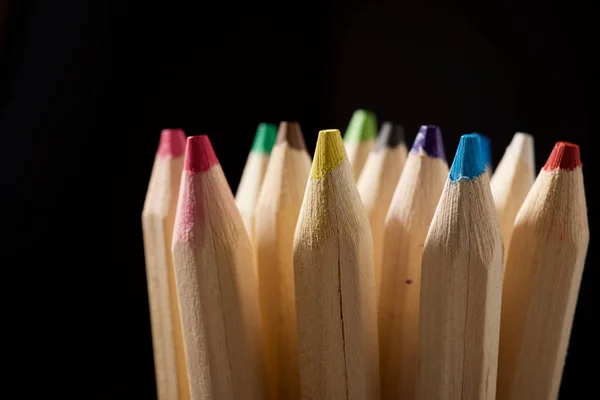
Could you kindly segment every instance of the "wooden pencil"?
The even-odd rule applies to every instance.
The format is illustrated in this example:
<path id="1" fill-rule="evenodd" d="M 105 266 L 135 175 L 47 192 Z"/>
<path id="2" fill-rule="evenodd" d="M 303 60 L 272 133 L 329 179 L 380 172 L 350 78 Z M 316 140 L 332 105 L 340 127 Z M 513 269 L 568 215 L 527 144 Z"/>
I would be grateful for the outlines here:
<path id="1" fill-rule="evenodd" d="M 589 231 L 582 170 L 578 145 L 560 141 L 555 146 L 543 169 L 539 173 L 516 217 L 506 264 L 503 294 L 498 389 L 498 400 L 520 400 L 557 399 L 582 275 L 589 242 Z"/>
<path id="2" fill-rule="evenodd" d="M 252 247 L 230 189 L 207 136 L 206 135 L 188 137 L 173 238 L 173 255 L 185 350 L 192 399 L 214 400 L 227 399 L 263 399 L 266 394 L 266 379 L 264 371 L 263 348 L 257 282 L 253 267 Z"/>
<path id="3" fill-rule="evenodd" d="M 275 142 L 277 130 L 277 126 L 266 123 L 260 123 L 257 128 L 253 142 L 236 192 L 235 199 L 251 242 L 254 243 L 254 214 L 256 205 L 272 148 Z"/>
<path id="4" fill-rule="evenodd" d="M 299 217 L 294 240 L 294 263 L 301 391 L 303 399 L 376 399 L 380 397 L 375 289 L 371 231 L 352 174 L 352 169 L 345 153 L 342 139 L 339 130 L 324 130 L 319 133 L 315 154 Z"/>
<path id="5" fill-rule="evenodd" d="M 517 132 L 507 148 L 490 181 L 492 193 L 499 220 L 504 246 L 504 260 L 506 261 L 515 218 L 535 179 L 534 139 L 530 134 Z"/>
<path id="6" fill-rule="evenodd" d="M 416 382 L 418 356 L 419 304 L 421 281 L 421 263 L 423 247 L 428 230 L 448 175 L 448 169 L 440 129 L 435 126 L 422 126 L 417 135 L 392 199 L 385 221 L 385 225 L 379 306 L 379 325 L 382 395 L 382 399 L 414 399 Z"/>
<path id="7" fill-rule="evenodd" d="M 351 165 L 354 180 L 358 181 L 362 170 L 371 150 L 375 143 L 377 132 L 377 123 L 375 114 L 366 110 L 359 109 L 354 112 L 349 124 L 344 135 L 344 144 L 348 159 Z"/>
<path id="8" fill-rule="evenodd" d="M 369 219 L 373 241 L 376 294 L 379 290 L 382 259 L 384 224 L 387 211 L 407 157 L 407 150 L 404 138 L 404 128 L 400 125 L 395 125 L 385 121 L 379 133 L 376 145 L 370 153 L 360 176 L 357 186 L 366 212 Z"/>
<path id="9" fill-rule="evenodd" d="M 156 381 L 159 400 L 189 400 L 189 389 L 179 311 L 171 253 L 171 242 L 179 189 L 179 184 L 183 167 L 183 156 L 185 144 L 185 133 L 179 129 L 164 129 L 161 134 L 142 214 L 142 221 L 151 323 Z"/>
<path id="10" fill-rule="evenodd" d="M 311 159 L 307 151 L 300 125 L 295 122 L 280 122 L 276 143 L 273 148 L 256 208 L 255 216 L 256 240 L 256 256 L 258 272 L 259 294 L 265 344 L 267 375 L 269 386 L 270 398 L 274 400 L 281 399 L 291 400 L 300 399 L 300 390 L 294 281 L 293 254 L 293 242 L 295 229 L 311 166 Z"/>
<path id="11" fill-rule="evenodd" d="M 416 399 L 438 400 L 463 399 L 475 400 L 495 399 L 499 336 L 502 278 L 502 240 L 479 139 L 474 135 L 463 135 L 461 139 L 446 183 L 428 233 L 423 250 L 420 307 L 419 348 L 419 372 Z"/>

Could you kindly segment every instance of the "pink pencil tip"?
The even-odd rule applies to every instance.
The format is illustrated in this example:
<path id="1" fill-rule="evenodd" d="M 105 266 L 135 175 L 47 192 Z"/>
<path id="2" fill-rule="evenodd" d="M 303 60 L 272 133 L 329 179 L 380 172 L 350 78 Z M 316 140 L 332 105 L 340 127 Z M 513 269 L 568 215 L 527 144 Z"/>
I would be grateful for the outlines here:
<path id="1" fill-rule="evenodd" d="M 157 154 L 162 157 L 176 158 L 183 154 L 185 149 L 185 145 L 186 137 L 184 131 L 180 129 L 162 129 Z"/>
<path id="2" fill-rule="evenodd" d="M 209 139 L 207 135 L 199 135 L 197 136 L 192 136 L 187 138 L 184 166 L 184 170 L 189 172 L 196 173 L 207 171 L 209 169 L 214 165 L 219 163 Z"/>
<path id="3" fill-rule="evenodd" d="M 551 171 L 556 169 L 571 170 L 582 165 L 580 158 L 580 150 L 578 145 L 567 142 L 557 142 L 544 167 L 544 170 Z"/>

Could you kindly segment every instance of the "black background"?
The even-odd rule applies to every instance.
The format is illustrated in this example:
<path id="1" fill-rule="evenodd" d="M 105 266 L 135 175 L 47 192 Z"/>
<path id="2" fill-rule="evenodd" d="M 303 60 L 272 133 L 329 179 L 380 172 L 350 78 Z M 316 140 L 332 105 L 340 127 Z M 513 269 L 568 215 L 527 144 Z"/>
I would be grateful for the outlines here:
<path id="1" fill-rule="evenodd" d="M 41 366 L 33 372 L 40 379 L 58 373 L 45 388 L 65 396 L 76 386 L 86 387 L 86 398 L 121 399 L 152 399 L 155 395 L 140 216 L 160 129 L 181 126 L 189 135 L 208 133 L 231 186 L 235 192 L 257 123 L 299 120 L 312 153 L 319 128 L 345 128 L 354 109 L 362 107 L 375 111 L 379 121 L 390 120 L 404 124 L 410 143 L 420 124 L 438 124 L 443 131 L 447 156 L 451 159 L 461 134 L 477 131 L 492 137 L 495 166 L 516 130 L 535 135 L 537 168 L 542 167 L 556 140 L 570 140 L 580 145 L 584 164 L 592 241 L 594 208 L 589 137 L 593 46 L 591 11 L 572 4 L 524 1 L 450 2 L 332 1 L 262 4 L 149 2 L 63 1 L 1 1 L 0 35 L 0 131 L 2 135 L 2 222 L 9 237 L 4 249 L 8 284 L 30 303 L 14 308 L 16 321 L 35 325 L 35 330 L 16 331 L 37 348 L 54 354 L 64 365 L 35 356 Z M 560 397 L 571 399 L 596 387 L 591 375 L 593 303 L 597 254 L 591 242 Z M 15 271 L 22 277 L 8 277 Z"/>

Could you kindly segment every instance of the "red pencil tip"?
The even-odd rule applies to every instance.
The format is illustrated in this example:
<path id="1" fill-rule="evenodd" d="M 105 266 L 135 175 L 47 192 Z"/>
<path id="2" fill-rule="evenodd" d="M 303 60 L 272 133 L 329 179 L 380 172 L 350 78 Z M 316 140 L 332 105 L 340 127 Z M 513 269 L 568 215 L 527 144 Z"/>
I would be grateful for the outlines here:
<path id="1" fill-rule="evenodd" d="M 200 135 L 196 136 L 192 136 L 187 138 L 184 166 L 184 170 L 194 173 L 204 172 L 211 168 L 214 165 L 219 163 L 209 139 L 207 135 Z"/>
<path id="2" fill-rule="evenodd" d="M 580 158 L 580 150 L 578 145 L 567 142 L 557 142 L 544 167 L 544 170 L 551 171 L 556 169 L 571 170 L 582 165 Z"/>
<path id="3" fill-rule="evenodd" d="M 164 129 L 161 131 L 161 135 L 157 152 L 158 155 L 164 157 L 176 158 L 183 154 L 185 149 L 185 145 L 186 137 L 184 131 L 180 129 Z"/>

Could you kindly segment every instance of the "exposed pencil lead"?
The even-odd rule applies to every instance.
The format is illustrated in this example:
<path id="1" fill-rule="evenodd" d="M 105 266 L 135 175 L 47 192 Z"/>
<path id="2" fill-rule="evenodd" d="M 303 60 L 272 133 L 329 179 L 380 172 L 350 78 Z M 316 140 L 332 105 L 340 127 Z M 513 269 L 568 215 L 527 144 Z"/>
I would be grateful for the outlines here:
<path id="1" fill-rule="evenodd" d="M 303 135 L 299 123 L 293 122 L 282 121 L 279 126 L 276 142 L 277 143 L 287 142 L 289 146 L 297 150 L 306 150 L 306 147 Z"/>
<path id="2" fill-rule="evenodd" d="M 185 150 L 185 146 L 186 138 L 184 131 L 180 129 L 162 129 L 159 144 L 157 152 L 158 155 L 164 157 L 176 158 L 183 154 Z"/>
<path id="3" fill-rule="evenodd" d="M 475 133 L 471 133 L 479 138 L 481 146 L 481 153 L 483 160 L 486 165 L 487 166 L 491 168 L 492 164 L 491 141 L 488 137 L 480 133 L 473 132 Z"/>
<path id="4" fill-rule="evenodd" d="M 189 172 L 196 173 L 207 171 L 209 169 L 214 165 L 219 163 L 209 139 L 207 135 L 190 136 L 187 139 L 184 164 L 184 170 Z"/>
<path id="5" fill-rule="evenodd" d="M 568 142 L 561 141 L 556 143 L 544 167 L 544 170 L 551 171 L 556 169 L 567 170 L 571 170 L 582 165 L 580 158 L 580 150 L 578 145 Z"/>
<path id="6" fill-rule="evenodd" d="M 461 179 L 475 179 L 485 172 L 486 168 L 485 162 L 482 156 L 482 152 L 481 143 L 478 135 L 474 134 L 466 134 L 461 136 L 459 144 L 450 170 L 449 179 L 454 182 L 455 182 Z"/>
<path id="7" fill-rule="evenodd" d="M 319 132 L 314 158 L 311 170 L 311 177 L 314 181 L 322 178 L 331 170 L 339 166 L 345 157 L 345 153 L 344 144 L 339 130 L 335 129 L 328 130 L 323 130 Z"/>
<path id="8" fill-rule="evenodd" d="M 397 146 L 404 141 L 404 129 L 402 125 L 397 124 L 395 125 L 387 121 L 383 123 L 379 133 L 376 146 L 374 151 L 380 151 L 386 148 L 393 148 Z"/>
<path id="9" fill-rule="evenodd" d="M 251 149 L 252 152 L 270 154 L 275 143 L 277 132 L 277 128 L 275 125 L 267 123 L 260 123 L 257 128 Z"/>
<path id="10" fill-rule="evenodd" d="M 343 138 L 344 142 L 349 143 L 357 143 L 373 139 L 377 136 L 377 124 L 375 114 L 367 110 L 359 109 L 354 112 Z"/>
<path id="11" fill-rule="evenodd" d="M 421 126 L 412 146 L 411 151 L 416 152 L 424 151 L 428 156 L 439 158 L 446 160 L 441 131 L 439 127 L 432 125 L 424 125 Z"/>

